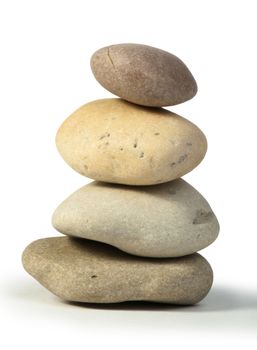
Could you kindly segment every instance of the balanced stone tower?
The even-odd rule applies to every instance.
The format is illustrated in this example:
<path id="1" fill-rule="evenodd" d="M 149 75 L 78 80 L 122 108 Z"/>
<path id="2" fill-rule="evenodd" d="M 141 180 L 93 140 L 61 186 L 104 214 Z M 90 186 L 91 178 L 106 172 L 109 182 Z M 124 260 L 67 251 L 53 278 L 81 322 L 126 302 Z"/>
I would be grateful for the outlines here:
<path id="1" fill-rule="evenodd" d="M 30 244 L 23 253 L 23 264 L 25 269 L 44 286 L 56 295 L 69 301 L 103 303 L 123 302 L 129 300 L 142 300 L 186 305 L 196 303 L 206 296 L 213 282 L 213 272 L 208 262 L 196 252 L 210 245 L 218 236 L 219 224 L 210 206 L 200 193 L 180 177 L 194 169 L 204 158 L 207 148 L 207 141 L 201 130 L 188 120 L 160 107 L 176 105 L 191 99 L 197 93 L 197 85 L 191 73 L 181 60 L 168 52 L 148 46 L 135 44 L 121 44 L 102 48 L 92 55 L 91 65 L 94 76 L 101 85 L 119 97 L 94 101 L 84 105 L 67 118 L 57 132 L 56 145 L 63 159 L 77 172 L 92 179 L 96 180 L 78 190 L 60 204 L 53 215 L 53 226 L 67 237 L 44 238 Z"/>

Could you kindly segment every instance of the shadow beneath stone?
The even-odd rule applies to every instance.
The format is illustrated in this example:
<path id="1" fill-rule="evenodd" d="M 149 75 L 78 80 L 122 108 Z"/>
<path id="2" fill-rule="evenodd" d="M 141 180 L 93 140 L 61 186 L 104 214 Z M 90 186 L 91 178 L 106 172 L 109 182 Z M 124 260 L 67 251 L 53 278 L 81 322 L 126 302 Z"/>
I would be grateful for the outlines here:
<path id="1" fill-rule="evenodd" d="M 117 303 L 90 303 L 76 302 L 66 301 L 62 300 L 63 303 L 74 306 L 85 308 L 104 310 L 123 311 L 168 311 L 177 310 L 185 308 L 195 308 L 198 306 L 176 305 L 155 302 L 139 301 L 129 301 Z"/>
<path id="2" fill-rule="evenodd" d="M 63 303 L 78 307 L 103 310 L 124 311 L 161 311 L 170 312 L 174 311 L 179 312 L 190 312 L 199 313 L 237 310 L 256 309 L 257 313 L 257 293 L 251 293 L 247 291 L 223 287 L 213 287 L 207 297 L 198 304 L 189 306 L 185 305 L 175 305 L 143 301 L 131 301 L 118 303 L 108 304 L 86 303 L 78 302 L 62 301 Z"/>
<path id="3" fill-rule="evenodd" d="M 38 283 L 25 279 L 19 280 L 7 280 L 2 289 L 3 295 L 9 298 L 21 301 L 21 300 L 36 303 L 43 303 L 47 302 L 56 303 L 60 302 L 62 304 L 67 305 L 71 305 L 75 307 L 99 310 L 128 311 L 176 312 L 183 313 L 209 313 L 235 311 L 244 311 L 256 314 L 257 318 L 257 291 L 244 289 L 237 287 L 214 285 L 208 295 L 198 304 L 190 306 L 183 306 L 160 303 L 141 301 L 132 301 L 109 304 L 85 303 L 64 301 L 53 295 Z"/>
<path id="4" fill-rule="evenodd" d="M 241 310 L 245 310 L 249 309 L 257 311 L 257 291 L 254 292 L 243 289 L 241 290 L 237 288 L 233 289 L 231 288 L 218 286 L 216 287 L 214 286 L 206 298 L 199 305 L 202 312 L 220 311 Z"/>

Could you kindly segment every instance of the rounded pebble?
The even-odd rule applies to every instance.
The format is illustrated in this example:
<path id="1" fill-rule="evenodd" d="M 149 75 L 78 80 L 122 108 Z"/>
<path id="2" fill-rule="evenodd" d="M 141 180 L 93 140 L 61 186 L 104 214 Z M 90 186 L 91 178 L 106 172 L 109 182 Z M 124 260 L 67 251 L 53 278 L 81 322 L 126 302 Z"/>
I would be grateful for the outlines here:
<path id="1" fill-rule="evenodd" d="M 165 51 L 150 46 L 137 44 L 119 44 L 102 48 L 94 53 L 91 59 L 91 67 L 96 80 L 105 88 L 114 94 L 130 102 L 146 106 L 158 107 L 175 105 L 186 101 L 194 97 L 197 92 L 197 86 L 194 78 L 184 63 L 176 56 Z"/>
<path id="2" fill-rule="evenodd" d="M 207 149 L 207 141 L 200 129 L 188 120 L 164 109 L 157 109 L 141 107 L 119 99 L 105 99 L 91 102 L 83 106 L 66 119 L 57 132 L 56 145 L 63 159 L 75 170 L 81 174 L 93 179 L 107 182 L 131 185 L 152 185 L 167 182 L 180 177 L 194 169 L 203 159 Z"/>
<path id="3" fill-rule="evenodd" d="M 55 228 L 63 234 L 99 241 L 113 245 L 126 252 L 136 255 L 150 257 L 176 257 L 191 254 L 204 248 L 213 242 L 218 237 L 219 227 L 217 219 L 208 203 L 199 192 L 182 179 L 179 179 L 168 183 L 154 186 L 138 187 L 115 185 L 98 182 L 94 182 L 81 188 L 66 199 L 54 212 L 52 221 Z"/>
<path id="4" fill-rule="evenodd" d="M 92 241 L 73 239 L 66 237 L 40 239 L 32 243 L 25 249 L 22 259 L 25 270 L 46 288 L 59 297 L 68 301 L 92 303 L 114 303 L 132 300 L 150 301 L 184 305 L 196 304 L 206 296 L 211 287 L 213 279 L 212 269 L 206 260 L 199 254 L 194 254 L 186 257 L 174 259 L 149 259 L 135 257 L 122 252 L 110 246 Z"/>

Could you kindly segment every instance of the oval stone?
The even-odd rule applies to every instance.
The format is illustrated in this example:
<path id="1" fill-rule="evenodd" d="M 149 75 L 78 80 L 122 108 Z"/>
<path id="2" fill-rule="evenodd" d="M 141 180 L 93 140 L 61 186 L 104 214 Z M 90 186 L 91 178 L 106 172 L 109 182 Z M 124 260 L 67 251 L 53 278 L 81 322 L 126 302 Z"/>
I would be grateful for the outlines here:
<path id="1" fill-rule="evenodd" d="M 205 297 L 211 287 L 213 279 L 212 269 L 206 260 L 198 254 L 176 259 L 149 259 L 132 256 L 118 250 L 113 247 L 93 241 L 71 239 L 67 237 L 57 237 L 37 240 L 29 245 L 24 251 L 22 260 L 26 271 L 45 287 L 60 298 L 71 301 L 93 303 L 113 303 L 131 300 L 138 300 L 187 305 L 196 303 Z"/>
<path id="2" fill-rule="evenodd" d="M 177 257 L 187 255 L 203 249 L 215 240 L 219 231 L 219 224 L 210 206 L 200 193 L 182 179 L 178 179 L 169 183 L 153 186 L 131 187 L 133 186 L 115 185 L 98 182 L 94 182 L 81 188 L 65 200 L 54 212 L 52 220 L 53 226 L 60 232 L 64 234 L 103 242 L 114 246 L 128 253 L 140 256 L 151 257 Z"/>
<path id="3" fill-rule="evenodd" d="M 135 44 L 119 44 L 105 47 L 95 52 L 91 59 L 91 68 L 96 79 L 101 85 L 112 93 L 126 100 L 140 105 L 158 107 L 175 105 L 186 101 L 194 97 L 197 92 L 197 86 L 194 78 L 184 63 L 177 57 L 165 51 L 150 46 Z"/>
<path id="4" fill-rule="evenodd" d="M 73 169 L 90 178 L 101 181 L 131 185 L 149 185 L 167 182 L 180 177 L 184 175 L 196 167 L 204 157 L 207 149 L 207 140 L 199 128 L 186 119 L 166 110 L 141 107 L 119 99 L 105 99 L 91 102 L 83 106 L 65 120 L 57 132 L 56 143 L 58 149 L 63 158 Z"/>

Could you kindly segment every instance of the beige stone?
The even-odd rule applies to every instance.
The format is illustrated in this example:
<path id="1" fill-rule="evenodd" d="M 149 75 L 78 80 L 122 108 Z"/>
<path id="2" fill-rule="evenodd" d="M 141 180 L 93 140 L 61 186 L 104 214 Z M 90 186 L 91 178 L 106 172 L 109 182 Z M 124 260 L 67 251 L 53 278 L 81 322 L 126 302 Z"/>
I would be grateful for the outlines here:
<path id="1" fill-rule="evenodd" d="M 124 251 L 135 255 L 151 257 L 175 257 L 190 254 L 206 247 L 216 239 L 219 231 L 219 224 L 210 206 L 200 193 L 182 179 L 159 185 L 136 187 L 95 182 L 81 188 L 65 200 L 55 211 L 52 221 L 55 228 L 62 233 L 103 242 L 113 245 Z"/>
<path id="2" fill-rule="evenodd" d="M 159 107 L 164 106 L 175 105 L 186 101 L 194 97 L 197 91 L 197 86 L 194 78 L 184 63 L 177 57 L 165 51 L 150 46 L 135 44 L 119 44 L 105 47 L 95 52 L 91 59 L 91 67 L 96 80 L 105 88 L 114 94 L 128 101 L 141 105 Z"/>
<path id="3" fill-rule="evenodd" d="M 198 254 L 176 259 L 158 259 L 140 258 L 129 255 L 107 245 L 91 241 L 74 239 L 66 237 L 56 237 L 37 240 L 29 245 L 24 251 L 22 260 L 25 270 L 44 286 L 60 298 L 71 301 L 94 303 L 113 303 L 131 300 L 139 300 L 178 304 L 195 304 L 205 297 L 211 287 L 213 279 L 212 269 L 206 260 Z"/>
<path id="4" fill-rule="evenodd" d="M 196 167 L 204 157 L 207 149 L 207 141 L 200 129 L 188 120 L 164 109 L 146 108 L 118 99 L 105 99 L 91 102 L 83 106 L 66 119 L 57 132 L 56 141 L 57 148 L 64 159 L 73 169 L 90 178 L 102 181 L 132 185 L 149 185 L 167 182 L 182 176 Z"/>

